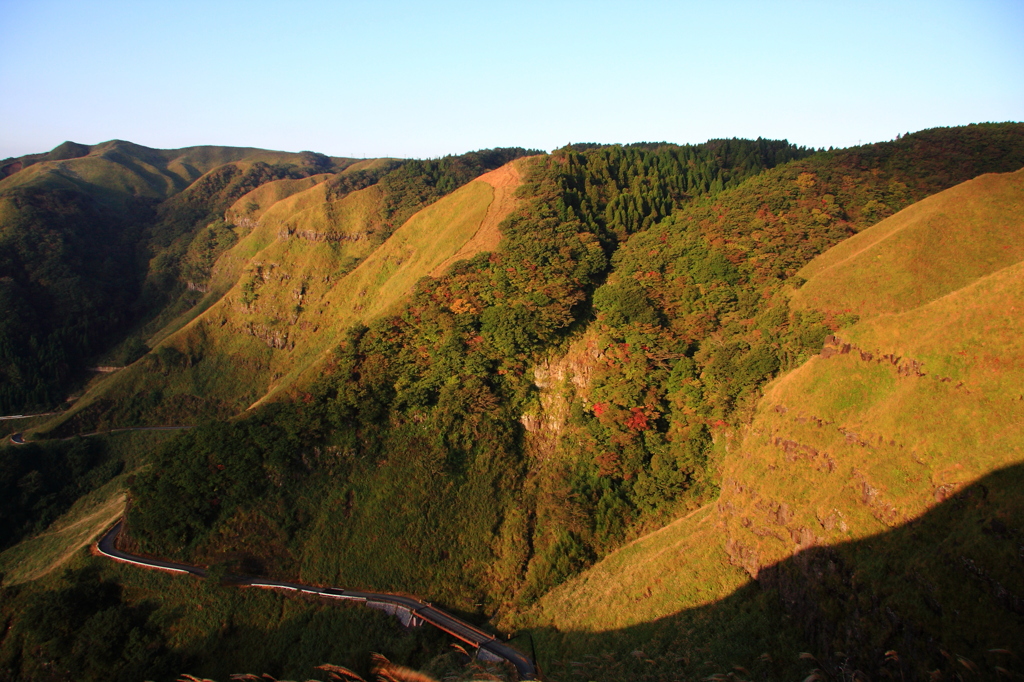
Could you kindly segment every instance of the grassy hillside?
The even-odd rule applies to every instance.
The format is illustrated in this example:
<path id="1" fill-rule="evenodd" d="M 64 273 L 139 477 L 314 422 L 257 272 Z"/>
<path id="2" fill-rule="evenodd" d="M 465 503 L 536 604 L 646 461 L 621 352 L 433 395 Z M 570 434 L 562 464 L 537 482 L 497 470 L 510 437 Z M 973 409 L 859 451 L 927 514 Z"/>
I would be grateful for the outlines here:
<path id="1" fill-rule="evenodd" d="M 1024 169 L 1014 173 L 981 175 L 948 191 L 921 201 L 881 224 L 850 238 L 808 264 L 799 274 L 809 280 L 792 298 L 795 307 L 834 311 L 855 310 L 862 317 L 909 310 L 956 290 L 987 274 L 1024 259 L 1024 206 L 1020 198 L 1024 192 L 1024 173 Z"/>
<path id="2" fill-rule="evenodd" d="M 786 527 L 810 529 L 811 534 L 797 543 L 825 542 L 861 537 L 907 523 L 935 504 L 994 470 L 1019 463 L 1024 455 L 1024 435 L 1018 427 L 1024 417 L 1021 321 L 1015 313 L 1024 302 L 1020 288 L 1024 265 L 1018 262 L 923 307 L 854 325 L 804 366 L 776 382 L 768 390 L 742 449 L 749 459 L 736 458 L 724 469 L 725 484 L 745 493 L 729 496 L 738 509 L 730 515 L 730 536 L 753 554 L 737 546 L 736 555 L 752 574 L 792 550 L 791 538 L 754 537 L 783 501 L 791 508 Z M 750 484 L 775 470 L 800 471 L 800 477 L 770 493 L 762 486 L 756 491 Z M 760 512 L 752 509 L 757 501 L 775 496 Z M 743 518 L 755 521 L 744 530 L 738 527 Z"/>
<path id="3" fill-rule="evenodd" d="M 249 231 L 213 268 L 207 300 L 215 303 L 159 345 L 153 354 L 87 394 L 75 410 L 109 410 L 112 403 L 124 400 L 126 405 L 106 418 L 138 422 L 195 421 L 202 411 L 229 417 L 279 389 L 290 386 L 306 370 L 314 371 L 319 358 L 338 344 L 345 329 L 374 319 L 410 294 L 415 283 L 461 252 L 463 258 L 474 254 L 463 249 L 482 228 L 495 192 L 487 180 L 475 180 L 418 212 L 381 244 L 378 234 L 386 230 L 385 191 L 377 184 L 339 196 L 333 182 L 326 181 L 292 192 L 311 180 L 270 183 L 238 200 L 228 215 L 248 214 L 249 202 L 266 202 L 277 195 L 287 195 L 263 209 L 254 209 L 252 223 L 243 223 Z M 137 396 L 159 394 L 140 409 Z M 503 214 L 490 214 L 491 223 L 501 222 Z"/>
<path id="4" fill-rule="evenodd" d="M 17 585 L 37 580 L 59 571 L 82 550 L 86 550 L 123 515 L 126 501 L 124 481 L 110 483 L 96 491 L 79 499 L 75 507 L 44 531 L 20 543 L 0 554 L 0 570 L 4 575 L 4 585 Z"/>
<path id="5" fill-rule="evenodd" d="M 0 448 L 0 487 L 4 501 L 0 506 L 5 525 L 0 538 L 0 570 L 5 584 L 14 585 L 39 579 L 60 569 L 124 513 L 127 482 L 172 434 L 168 432 L 122 432 L 66 441 L 16 446 L 5 442 Z"/>
<path id="6" fill-rule="evenodd" d="M 416 283 L 453 259 L 456 254 L 466 258 L 476 254 L 466 246 L 482 229 L 494 199 L 494 188 L 484 180 L 475 180 L 414 215 L 350 273 L 317 304 L 321 315 L 329 314 L 333 319 L 329 333 L 319 334 L 320 344 L 306 356 L 299 355 L 291 376 L 284 376 L 279 386 L 288 386 L 302 372 L 308 369 L 314 353 L 321 355 L 337 346 L 343 332 L 356 324 L 374 320 L 411 294 Z M 506 216 L 498 214 L 493 219 L 499 222 Z"/>
<path id="7" fill-rule="evenodd" d="M 9 313 L 0 322 L 0 413 L 55 407 L 86 380 L 86 365 L 118 366 L 130 363 L 210 306 L 210 280 L 216 259 L 249 232 L 248 220 L 260 216 L 260 196 L 243 201 L 239 211 L 227 211 L 245 195 L 267 183 L 313 177 L 327 181 L 334 200 L 380 182 L 383 190 L 374 246 L 382 242 L 414 212 L 485 172 L 525 153 L 522 149 L 487 150 L 430 161 L 360 160 L 333 158 L 311 152 L 290 153 L 220 147 L 155 150 L 119 140 L 90 147 L 70 143 L 50 152 L 5 163 L 0 188 L 0 297 Z M 299 189 L 285 183 L 261 200 L 281 200 Z M 225 222 L 225 214 L 243 224 Z"/>
<path id="8" fill-rule="evenodd" d="M 840 664 L 876 675 L 887 667 L 885 651 L 896 650 L 909 680 L 949 667 L 942 650 L 980 663 L 992 657 L 985 652 L 1024 638 L 1016 617 L 1023 588 L 1016 550 L 1024 510 L 1010 490 L 1024 460 L 1024 368 L 1023 265 L 1020 252 L 1021 173 L 981 177 L 915 205 L 827 252 L 806 267 L 805 301 L 835 301 L 868 319 L 830 336 L 822 353 L 769 385 L 739 439 L 723 430 L 722 492 L 716 503 L 619 551 L 539 602 L 525 621 L 545 631 L 562 656 L 612 645 L 607 637 L 590 640 L 583 634 L 669 620 L 647 630 L 663 635 L 698 616 L 701 606 L 720 599 L 725 607 L 752 580 L 780 606 L 785 617 L 750 620 L 752 635 L 767 644 L 773 628 L 794 628 L 834 672 Z M 900 239 L 926 245 L 941 262 L 943 244 L 964 244 L 953 280 L 947 268 L 933 268 L 928 257 L 909 258 L 907 248 L 882 248 Z M 904 293 L 907 280 L 917 282 L 912 294 Z M 860 306 L 864 289 L 877 293 Z M 706 637 L 693 646 L 714 646 Z M 950 520 L 962 512 L 971 519 Z"/>
<path id="9" fill-rule="evenodd" d="M 490 185 L 494 191 L 494 196 L 488 207 L 487 213 L 474 235 L 458 251 L 436 266 L 430 275 L 436 278 L 444 274 L 447 269 L 457 261 L 469 259 L 479 253 L 496 251 L 500 243 L 501 235 L 500 225 L 519 204 L 518 191 L 522 182 L 524 161 L 518 161 L 481 175 L 478 180 Z"/>
<path id="10" fill-rule="evenodd" d="M 925 311 L 921 323 L 887 314 L 856 321 L 858 312 L 791 306 L 797 272 L 824 251 L 915 202 L 983 172 L 1012 171 L 1024 166 L 1024 125 L 1003 124 L 925 131 L 888 143 L 816 154 L 781 141 L 715 140 L 703 145 L 574 146 L 522 163 L 516 197 L 502 183 L 469 182 L 502 152 L 336 173 L 323 182 L 276 186 L 228 200 L 238 177 L 210 176 L 190 194 L 241 223 L 198 222 L 194 253 L 223 253 L 194 297 L 201 314 L 183 314 L 153 351 L 86 397 L 66 432 L 106 423 L 228 415 L 174 438 L 132 482 L 128 534 L 144 552 L 320 583 L 407 590 L 482 618 L 498 613 L 509 627 L 530 627 L 556 679 L 734 675 L 789 679 L 808 670 L 795 654 L 811 649 L 835 677 L 841 665 L 898 673 L 884 652 L 896 649 L 910 676 L 950 666 L 923 641 L 949 641 L 947 650 L 987 664 L 986 643 L 963 636 L 980 609 L 1015 608 L 1016 582 L 987 563 L 1015 543 L 1014 469 L 991 475 L 925 510 L 912 467 L 892 476 L 869 456 L 875 450 L 916 443 L 925 433 L 864 429 L 879 413 L 901 414 L 920 399 L 924 426 L 935 416 L 924 389 L 961 390 L 995 366 L 988 353 L 959 380 L 917 376 L 960 357 L 926 344 L 889 349 L 897 328 L 922 331 L 941 314 L 958 323 L 941 330 L 942 343 L 998 325 L 953 314 L 969 303 L 987 319 L 1014 305 L 1012 286 L 976 279 L 925 305 L 964 295 L 948 312 Z M 947 593 L 953 574 L 936 573 L 922 608 L 972 614 L 961 623 L 930 625 L 880 575 L 879 556 L 900 576 L 935 546 L 947 547 L 941 564 L 974 580 L 961 596 Z M 799 391 L 829 386 L 813 397 L 841 419 L 800 412 L 796 394 L 780 406 L 759 400 L 819 365 L 838 372 Z M 1013 449 L 1013 427 L 955 441 L 961 448 Z M 497 208 L 509 205 L 497 251 L 471 253 L 494 243 Z M 804 364 L 834 335 L 835 355 Z M 618 547 L 682 516 L 682 520 L 613 554 Z M 858 334 L 856 359 L 841 352 Z M 275 386 L 274 399 L 244 410 Z M 986 414 L 984 398 L 964 418 Z M 608 555 L 584 580 L 572 578 Z M 933 456 L 943 473 L 953 456 Z M 625 591 L 608 595 L 618 575 Z"/>
<path id="11" fill-rule="evenodd" d="M 247 148 L 205 146 L 170 150 L 158 150 L 119 140 L 114 140 L 91 146 L 81 145 L 79 150 L 89 152 L 70 158 L 62 158 L 63 154 L 55 154 L 57 158 L 40 160 L 0 180 L 0 192 L 21 188 L 44 187 L 50 189 L 73 189 L 89 193 L 104 203 L 122 203 L 130 196 L 164 199 L 183 190 L 204 174 L 218 167 L 243 160 L 273 164 L 294 161 L 298 154 Z"/>
<path id="12" fill-rule="evenodd" d="M 215 553 L 218 533 L 243 537 L 248 547 L 287 547 L 288 562 L 301 560 L 326 581 L 343 574 L 366 584 L 423 585 L 425 595 L 479 594 L 496 608 L 519 609 L 632 536 L 714 499 L 721 483 L 719 434 L 751 415 L 758 389 L 775 373 L 817 352 L 835 320 L 790 310 L 774 268 L 794 272 L 815 251 L 866 225 L 836 215 L 825 221 L 815 211 L 834 188 L 851 213 L 879 187 L 920 185 L 915 175 L 874 172 L 921 150 L 910 138 L 886 146 L 863 168 L 864 149 L 805 158 L 755 176 L 731 189 L 694 201 L 674 192 L 701 187 L 691 167 L 725 174 L 724 146 L 569 149 L 531 163 L 524 177 L 523 200 L 505 224 L 499 252 L 473 258 L 439 278 L 417 284 L 410 298 L 364 328 L 336 337 L 317 381 L 305 384 L 294 403 L 252 413 L 231 437 L 220 432 L 175 448 L 166 458 L 164 479 L 147 482 L 136 526 L 153 551 Z M 232 495 L 216 495 L 162 530 L 181 491 L 208 479 L 201 461 L 238 458 L 199 443 L 228 439 L 252 444 L 246 455 L 274 481 L 292 470 L 295 480 L 267 490 L 259 503 L 241 492 L 261 483 L 227 469 L 214 480 Z M 387 538 L 390 559 L 379 566 L 341 554 L 326 562 L 323 547 L 340 542 L 351 527 L 365 535 Z M 1016 127 L 940 131 L 936 157 L 978 144 L 978 138 L 1015 136 Z M 754 255 L 778 252 L 768 271 L 763 260 L 733 260 L 737 245 L 757 219 L 771 235 Z M 391 480 L 424 481 L 401 515 L 365 515 L 354 510 L 386 508 L 393 494 Z M 318 490 L 321 480 L 326 489 L 301 495 L 318 501 L 293 518 L 272 502 L 290 488 Z M 429 517 L 428 508 L 451 522 L 411 544 L 402 528 L 405 520 Z M 435 535 L 460 538 L 459 549 L 434 570 L 403 559 L 402 547 L 437 566 Z M 731 141 L 733 159 L 765 153 L 778 143 Z M 290 352 L 280 347 L 249 366 L 250 386 L 263 380 L 263 368 Z M 392 253 L 377 251 L 349 276 L 359 275 L 392 262 Z M 1010 144 L 986 163 L 997 167 L 1024 150 Z M 452 509 L 482 509 L 485 499 L 492 509 L 468 519 L 449 519 Z M 166 367 L 160 377 L 192 377 L 202 390 L 201 374 Z M 187 370 L 188 358 L 208 357 L 181 347 L 177 367 Z M 148 394 L 139 393 L 130 406 L 150 415 Z M 780 212 L 774 223 L 758 216 L 767 202 Z M 896 206 L 907 199 L 904 190 L 888 198 Z M 268 550 L 262 559 L 286 571 Z M 669 216 L 663 210 L 677 200 L 682 207 Z M 852 172 L 865 183 L 843 185 Z M 243 522 L 251 514 L 266 519 L 260 524 Z M 408 452 L 409 460 L 392 460 L 395 452 Z M 482 532 L 476 523 L 496 515 Z M 254 314 L 237 305 L 232 315 Z M 928 161 L 921 166 L 940 182 Z"/>
<path id="13" fill-rule="evenodd" d="M 7 313 L 0 322 L 0 412 L 60 405 L 70 388 L 81 381 L 85 363 L 104 353 L 103 364 L 118 364 L 138 358 L 143 331 L 137 331 L 132 345 L 123 343 L 130 329 L 156 317 L 195 279 L 204 278 L 214 257 L 236 238 L 219 219 L 230 198 L 275 178 L 303 176 L 352 164 L 352 160 L 333 159 L 310 153 L 294 154 L 222 147 L 199 147 L 180 150 L 155 150 L 119 140 L 91 146 L 66 144 L 49 153 L 5 164 L 5 176 L 0 182 L 0 298 Z M 169 310 L 162 316 L 169 319 L 181 311 Z"/>
<path id="14" fill-rule="evenodd" d="M 601 243 L 615 244 L 616 232 L 595 225 L 596 236 L 565 202 L 565 182 L 587 183 L 587 173 L 604 179 L 587 201 L 610 204 L 632 195 L 631 211 L 609 217 L 618 230 L 638 229 L 666 205 L 651 201 L 682 179 L 653 180 L 662 167 L 685 166 L 689 157 L 721 172 L 725 159 L 709 147 L 607 148 L 570 162 L 568 153 L 524 163 L 522 199 L 502 227 L 499 251 L 465 260 L 437 279 L 421 279 L 408 299 L 370 324 L 343 336 L 325 359 L 322 376 L 294 400 L 251 411 L 243 420 L 194 432 L 161 456 L 159 466 L 137 486 L 140 503 L 132 514 L 132 531 L 147 550 L 208 559 L 224 547 L 266 570 L 284 575 L 298 570 L 310 580 L 411 590 L 471 610 L 520 598 L 529 600 L 591 559 L 581 518 L 603 489 L 575 495 L 571 470 L 550 470 L 521 446 L 519 418 L 535 399 L 528 363 L 548 344 L 555 344 L 586 309 L 587 292 L 608 263 Z M 393 267 L 401 253 L 384 253 L 390 239 L 352 274 Z M 729 148 L 742 159 L 744 151 L 794 150 L 783 142 L 732 142 Z M 614 519 L 625 501 L 610 490 L 603 516 Z M 429 210 L 406 224 L 432 231 L 447 226 L 428 222 Z M 197 486 L 205 491 L 185 508 L 175 501 Z M 464 187 L 467 201 L 492 189 Z M 202 462 L 224 463 L 212 478 Z M 615 538 L 625 525 L 622 519 L 609 529 Z M 324 551 L 331 546 L 351 547 L 344 553 Z M 391 237 L 405 238 L 405 226 Z"/>
<path id="15" fill-rule="evenodd" d="M 305 152 L 268 163 L 260 156 L 220 165 L 198 178 L 186 188 L 160 204 L 156 210 L 155 220 L 144 232 L 144 247 L 139 256 L 145 259 L 145 280 L 136 313 L 147 322 L 141 333 L 146 336 L 157 334 L 174 318 L 195 305 L 196 293 L 206 290 L 213 265 L 221 254 L 238 240 L 247 228 L 225 221 L 227 209 L 248 193 L 266 184 L 312 177 L 325 180 L 335 174 L 344 176 L 351 166 L 366 164 L 349 159 L 332 160 L 322 155 Z M 288 192 L 297 190 L 286 184 L 279 189 Z M 252 209 L 254 205 L 247 202 L 246 209 Z"/>
<path id="16" fill-rule="evenodd" d="M 283 200 L 331 179 L 333 188 L 349 177 L 362 175 L 359 170 L 378 165 L 372 160 L 352 164 L 336 174 L 322 173 L 304 176 L 287 167 L 248 166 L 244 173 L 238 172 L 239 166 L 225 178 L 210 178 L 211 186 L 203 188 L 202 180 L 196 183 L 194 198 L 191 187 L 177 207 L 170 202 L 162 208 L 165 217 L 153 230 L 161 246 L 149 249 L 157 255 L 150 261 L 144 305 L 158 313 L 147 322 L 141 333 L 152 347 L 196 317 L 218 301 L 237 281 L 249 258 L 276 237 L 270 220 L 259 230 L 260 219 L 267 210 L 281 202 L 283 207 L 293 208 L 295 203 Z M 324 192 L 307 194 L 317 203 L 324 203 Z M 237 242 L 255 232 L 241 249 L 231 250 Z M 372 174 L 364 185 L 374 180 L 376 174 Z M 190 198 L 195 206 L 188 208 Z"/>

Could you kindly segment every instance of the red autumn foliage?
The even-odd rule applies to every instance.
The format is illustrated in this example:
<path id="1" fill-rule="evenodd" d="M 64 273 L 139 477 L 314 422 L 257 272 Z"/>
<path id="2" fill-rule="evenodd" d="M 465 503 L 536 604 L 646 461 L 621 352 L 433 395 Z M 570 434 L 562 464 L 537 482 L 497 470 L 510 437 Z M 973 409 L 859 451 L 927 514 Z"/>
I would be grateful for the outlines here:
<path id="1" fill-rule="evenodd" d="M 640 431 L 648 429 L 648 417 L 644 412 L 642 407 L 631 408 L 631 416 L 625 421 L 625 425 L 629 428 Z"/>

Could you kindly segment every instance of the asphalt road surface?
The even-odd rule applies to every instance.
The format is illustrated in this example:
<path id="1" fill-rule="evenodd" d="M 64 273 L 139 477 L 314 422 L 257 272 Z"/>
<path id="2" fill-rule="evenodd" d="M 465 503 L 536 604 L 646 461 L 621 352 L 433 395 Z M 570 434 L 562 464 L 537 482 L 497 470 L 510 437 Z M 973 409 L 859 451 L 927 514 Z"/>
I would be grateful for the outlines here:
<path id="1" fill-rule="evenodd" d="M 532 660 L 489 634 L 434 606 L 414 598 L 384 593 L 375 593 L 313 586 L 297 583 L 274 581 L 241 576 L 233 581 L 236 585 L 293 591 L 328 598 L 364 602 L 367 606 L 384 610 L 396 615 L 406 624 L 415 624 L 420 621 L 427 623 L 476 648 L 483 657 L 509 661 L 515 666 L 521 680 L 537 680 L 537 670 Z M 115 560 L 147 568 L 177 573 L 186 573 L 204 578 L 208 573 L 205 569 L 190 565 L 128 554 L 117 549 L 116 544 L 123 522 L 119 521 L 95 545 L 100 553 Z"/>

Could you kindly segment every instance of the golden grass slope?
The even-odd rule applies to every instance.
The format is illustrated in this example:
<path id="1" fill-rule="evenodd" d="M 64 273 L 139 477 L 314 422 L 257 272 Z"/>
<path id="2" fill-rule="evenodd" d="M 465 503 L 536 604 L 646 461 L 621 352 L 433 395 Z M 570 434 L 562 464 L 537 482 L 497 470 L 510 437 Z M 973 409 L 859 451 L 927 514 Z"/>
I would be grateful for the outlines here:
<path id="1" fill-rule="evenodd" d="M 263 184 L 244 195 L 225 211 L 225 221 L 234 225 L 241 238 L 241 243 L 221 256 L 215 265 L 204 297 L 194 306 L 158 331 L 149 341 L 151 348 L 214 305 L 237 281 L 251 258 L 272 243 L 282 231 L 308 236 L 318 230 L 329 233 L 333 228 L 323 226 L 325 222 L 346 226 L 350 234 L 370 234 L 380 227 L 379 192 L 375 189 L 358 193 L 352 198 L 332 198 L 329 188 L 321 185 L 332 178 L 389 164 L 393 159 L 367 159 L 354 162 L 338 174 L 320 174 L 298 179 L 283 179 Z M 349 258 L 362 258 L 368 250 L 350 246 Z"/>
<path id="2" fill-rule="evenodd" d="M 249 192 L 233 204 L 225 213 L 225 221 L 243 227 L 251 221 L 253 224 L 271 207 L 297 193 L 302 192 L 321 183 L 330 178 L 333 174 L 325 173 L 297 179 L 287 178 L 266 183 Z"/>
<path id="3" fill-rule="evenodd" d="M 214 304 L 233 286 L 251 255 L 267 245 L 273 238 L 272 229 L 263 229 L 260 234 L 248 240 L 246 249 L 227 252 L 220 257 L 214 268 L 209 281 L 205 283 L 206 293 L 198 303 L 167 321 L 161 319 L 155 332 L 146 342 L 153 348 L 166 337 L 179 330 Z M 316 186 L 330 178 L 332 174 L 320 174 L 298 179 L 284 179 L 266 183 L 246 194 L 225 212 L 225 221 L 234 225 L 236 234 L 245 239 L 260 227 L 259 219 L 267 209 L 293 195 Z"/>
<path id="4" fill-rule="evenodd" d="M 504 199 L 500 211 L 494 211 L 494 173 L 489 173 L 415 214 L 375 250 L 373 236 L 381 226 L 379 187 L 373 186 L 353 193 L 338 202 L 328 201 L 329 189 L 325 184 L 292 196 L 268 209 L 260 219 L 261 240 L 269 238 L 267 231 L 276 229 L 276 239 L 253 255 L 247 281 L 244 276 L 221 303 L 220 310 L 236 335 L 257 336 L 263 345 L 273 347 L 267 393 L 291 385 L 324 353 L 334 347 L 347 327 L 376 318 L 409 295 L 417 281 L 460 253 L 470 256 L 485 245 L 496 245 L 497 239 L 481 240 L 475 251 L 465 249 L 480 232 L 503 220 L 513 203 Z M 518 172 L 506 171 L 502 190 L 511 193 L 518 185 Z M 246 305 L 246 281 L 253 282 L 258 291 L 256 300 Z M 249 252 L 254 245 L 238 245 Z"/>
<path id="5" fill-rule="evenodd" d="M 152 354 L 94 386 L 61 421 L 71 418 L 99 402 L 126 401 L 155 389 L 166 394 L 161 406 L 151 411 L 152 424 L 196 418 L 195 411 L 227 417 L 244 409 L 262 396 L 280 365 L 287 362 L 296 343 L 295 331 L 319 334 L 321 324 L 299 319 L 303 305 L 323 297 L 373 246 L 367 235 L 377 227 L 381 192 L 375 185 L 329 202 L 324 183 L 309 183 L 303 191 L 304 181 L 282 181 L 288 185 L 254 190 L 258 200 L 277 194 L 285 197 L 262 211 L 243 238 L 216 261 L 205 297 L 190 311 L 168 325 L 151 340 L 157 350 L 164 347 L 184 352 L 197 360 L 184 367 L 164 367 Z M 274 364 L 274 353 L 285 356 Z M 327 241 L 320 236 L 344 237 Z M 236 206 L 245 206 L 245 196 Z"/>
<path id="6" fill-rule="evenodd" d="M 724 598 L 747 582 L 750 578 L 743 570 L 730 564 L 722 543 L 713 506 L 706 506 L 621 548 L 576 578 L 561 585 L 543 597 L 527 615 L 526 624 L 533 626 L 551 626 L 561 631 L 597 632 L 621 629 L 652 621 L 685 609 L 700 607 Z"/>
<path id="7" fill-rule="evenodd" d="M 584 573 L 543 597 L 525 616 L 525 625 L 571 631 L 610 630 L 671 615 L 717 598 L 802 550 L 867 538 L 910 523 L 984 475 L 1024 462 L 1024 262 L 1019 258 L 1023 223 L 1013 221 L 1024 205 L 1020 173 L 983 177 L 945 192 L 887 220 L 829 251 L 807 268 L 806 301 L 826 301 L 868 317 L 830 340 L 822 354 L 770 384 L 740 442 L 732 442 L 722 468 L 722 492 L 715 505 L 615 552 Z M 909 257 L 907 243 L 943 245 L 947 253 L 967 252 L 954 277 L 931 266 L 931 251 L 916 251 L 921 262 Z M 1014 566 L 971 557 L 1000 585 L 1015 585 Z M 925 280 L 910 288 L 904 285 L 908 271 Z M 973 240 L 969 249 L 954 246 Z"/>
<path id="8" fill-rule="evenodd" d="M 268 395 L 291 384 L 304 373 L 313 378 L 317 370 L 309 365 L 338 343 L 342 332 L 356 323 L 369 321 L 383 314 L 410 294 L 418 280 L 434 271 L 460 251 L 479 232 L 494 198 L 494 190 L 489 183 L 477 179 L 415 214 L 383 244 L 333 287 L 311 311 L 330 322 L 318 337 L 316 343 L 308 343 L 288 360 L 289 371 L 270 387 Z M 300 335 L 304 331 L 300 325 L 298 331 Z"/>
<path id="9" fill-rule="evenodd" d="M 190 359 L 181 368 L 158 365 L 153 354 L 103 382 L 84 397 L 74 411 L 84 410 L 98 401 L 127 401 L 147 391 L 160 390 L 166 409 L 153 409 L 148 417 L 159 422 L 195 410 L 223 415 L 238 413 L 305 376 L 315 377 L 317 361 L 337 345 L 346 328 L 377 318 L 410 294 L 417 281 L 458 258 L 468 257 L 486 247 L 494 248 L 500 236 L 497 226 L 514 204 L 511 194 L 519 184 L 518 170 L 513 169 L 475 180 L 415 214 L 383 243 L 373 237 L 382 226 L 382 190 L 376 185 L 335 198 L 326 182 L 292 181 L 287 186 L 270 183 L 245 196 L 228 211 L 230 217 L 254 215 L 248 234 L 216 262 L 206 298 L 196 307 L 203 312 L 159 343 L 159 347 L 171 347 Z M 249 200 L 260 206 L 250 212 Z"/>
<path id="10" fill-rule="evenodd" d="M 1024 265 L 1019 262 L 915 310 L 879 317 L 854 326 L 810 362 L 774 383 L 765 394 L 740 453 L 726 461 L 719 511 L 730 557 L 754 576 L 764 567 L 806 547 L 857 539 L 905 524 L 988 473 L 1024 460 Z"/>
<path id="11" fill-rule="evenodd" d="M 480 176 L 477 181 L 490 184 L 494 191 L 494 197 L 482 222 L 473 237 L 462 246 L 457 253 L 447 259 L 430 273 L 432 277 L 438 277 L 456 261 L 468 259 L 477 253 L 497 250 L 501 236 L 499 225 L 512 211 L 518 203 L 516 192 L 522 181 L 522 165 L 529 162 L 525 159 L 520 159 Z"/>
<path id="12" fill-rule="evenodd" d="M 978 278 L 1024 259 L 1024 169 L 1012 173 L 983 175 L 917 203 L 841 243 L 807 265 L 799 274 L 809 280 L 793 297 L 794 306 L 836 311 L 854 310 L 863 317 L 909 310 L 968 284 Z"/>

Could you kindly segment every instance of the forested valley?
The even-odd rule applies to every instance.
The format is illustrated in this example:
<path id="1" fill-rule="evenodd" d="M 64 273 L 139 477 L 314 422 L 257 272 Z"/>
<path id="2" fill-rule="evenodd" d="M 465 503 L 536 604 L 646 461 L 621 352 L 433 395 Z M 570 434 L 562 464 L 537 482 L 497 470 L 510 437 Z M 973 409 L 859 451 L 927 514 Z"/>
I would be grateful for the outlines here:
<path id="1" fill-rule="evenodd" d="M 984 173 L 1009 173 L 1024 166 L 1024 125 L 989 124 L 928 130 L 857 148 L 823 151 L 774 140 L 713 140 L 703 144 L 572 144 L 547 154 L 523 149 L 496 149 L 433 160 L 361 160 L 214 148 L 162 151 L 118 143 L 105 150 L 78 145 L 27 159 L 0 184 L 0 412 L 51 411 L 29 434 L 38 444 L 5 446 L 0 463 L 4 549 L 45 530 L 78 500 L 127 495 L 126 534 L 134 551 L 242 574 L 418 595 L 488 626 L 514 631 L 541 598 L 627 544 L 715 502 L 723 489 L 722 471 L 771 381 L 803 365 L 860 318 L 852 309 L 814 309 L 789 303 L 807 280 L 797 273 L 815 257 L 909 206 Z M 79 551 L 64 570 L 3 587 L 0 679 L 171 679 L 184 672 L 224 677 L 263 665 L 272 675 L 310 675 L 316 663 L 345 664 L 367 674 L 372 650 L 441 676 L 459 668 L 442 635 L 403 632 L 384 616 L 253 595 L 208 581 L 194 587 L 168 587 L 175 577 L 136 577 Z M 317 285 L 329 290 L 386 253 L 375 280 L 380 287 L 412 257 L 383 251 L 417 215 L 513 162 L 521 177 L 496 249 L 481 250 L 438 271 L 425 270 L 392 306 L 340 330 L 337 343 L 286 371 L 271 372 L 273 358 L 287 356 L 302 324 L 313 335 L 310 277 L 248 244 L 272 215 L 271 196 L 334 225 L 359 211 L 361 232 L 319 231 L 286 222 L 266 242 L 300 255 L 330 253 L 337 278 Z M 270 335 L 234 322 L 272 300 L 274 286 L 293 299 Z M 97 431 L 172 423 L 196 428 L 137 438 L 131 453 L 113 436 L 56 440 Z M 221 381 L 247 387 L 258 370 L 275 392 L 238 398 L 195 368 L 229 367 Z M 772 620 L 749 635 L 809 646 L 793 622 Z M 102 363 L 135 368 L 134 380 L 89 379 L 88 368 Z M 690 637 L 719 652 L 727 649 L 710 627 Z M 791 662 L 764 673 L 764 679 L 787 679 L 802 669 Z M 89 172 L 66 165 L 18 181 L 35 167 L 90 161 Z M 79 406 L 63 403 L 71 392 L 93 396 Z M 643 679 L 607 664 L 604 675 Z M 117 190 L 130 174 L 135 193 Z"/>

